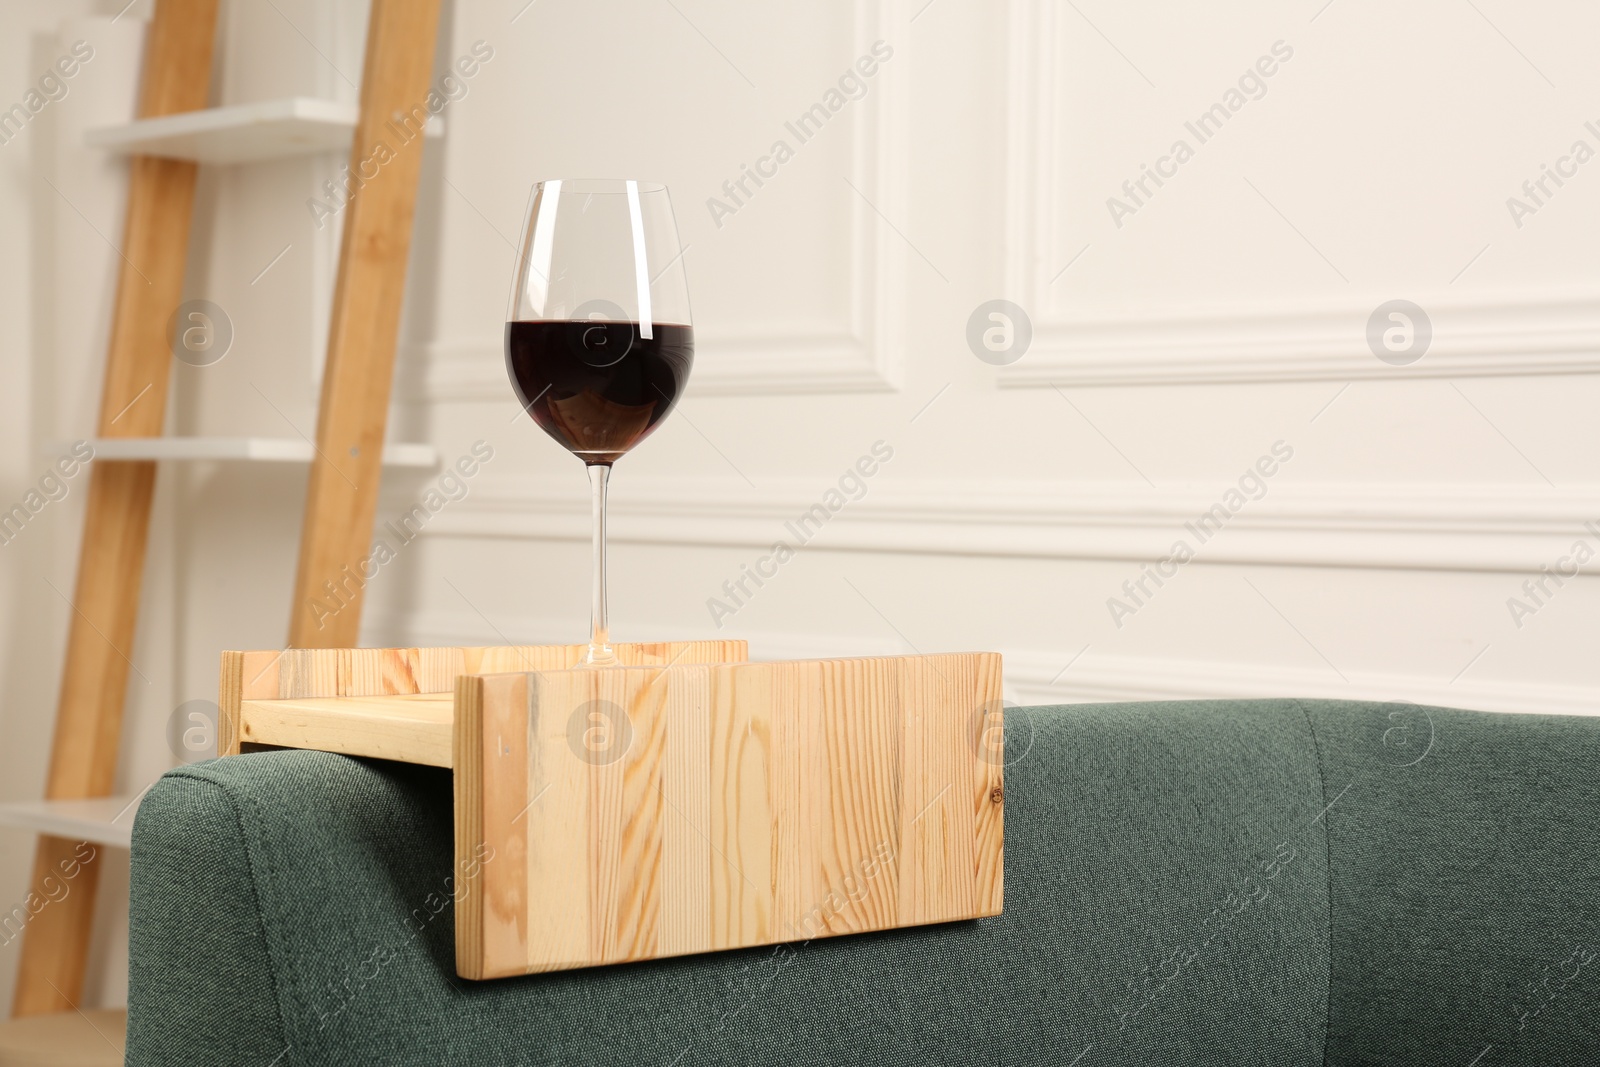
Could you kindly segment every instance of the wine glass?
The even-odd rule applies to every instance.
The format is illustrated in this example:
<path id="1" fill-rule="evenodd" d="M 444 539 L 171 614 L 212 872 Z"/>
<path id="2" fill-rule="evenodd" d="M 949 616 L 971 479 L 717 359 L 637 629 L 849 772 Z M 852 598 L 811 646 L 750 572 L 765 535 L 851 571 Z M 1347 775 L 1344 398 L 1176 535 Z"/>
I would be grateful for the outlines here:
<path id="1" fill-rule="evenodd" d="M 611 465 L 652 432 L 677 402 L 693 363 L 693 333 L 681 248 L 667 187 L 648 181 L 583 179 L 542 181 L 534 187 L 524 228 L 506 326 L 505 347 L 508 372 L 523 407 L 548 434 L 586 463 L 592 491 L 593 555 L 591 639 L 584 663 L 603 666 L 618 662 L 609 644 L 606 578 L 606 494 Z"/>

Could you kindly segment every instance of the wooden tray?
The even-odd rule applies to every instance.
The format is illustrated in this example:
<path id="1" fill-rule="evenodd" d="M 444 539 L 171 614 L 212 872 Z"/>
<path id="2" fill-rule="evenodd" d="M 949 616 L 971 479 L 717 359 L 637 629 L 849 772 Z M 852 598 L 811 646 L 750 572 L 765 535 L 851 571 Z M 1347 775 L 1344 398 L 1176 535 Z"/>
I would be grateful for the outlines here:
<path id="1" fill-rule="evenodd" d="M 1003 898 L 1003 755 L 999 742 L 1000 657 L 993 652 L 749 664 L 744 642 L 680 642 L 616 647 L 624 667 L 578 668 L 585 646 L 224 653 L 219 737 L 224 756 L 263 746 L 311 748 L 449 767 L 454 770 L 457 971 L 463 978 L 484 979 L 997 915 Z"/>

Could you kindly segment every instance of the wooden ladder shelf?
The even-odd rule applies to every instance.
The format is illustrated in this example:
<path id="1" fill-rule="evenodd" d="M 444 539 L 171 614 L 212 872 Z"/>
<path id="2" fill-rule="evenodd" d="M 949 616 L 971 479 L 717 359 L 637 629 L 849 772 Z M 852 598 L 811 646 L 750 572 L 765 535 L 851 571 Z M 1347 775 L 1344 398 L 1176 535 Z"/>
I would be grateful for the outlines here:
<path id="1" fill-rule="evenodd" d="M 360 622 L 360 599 L 320 628 L 308 608 L 323 583 L 360 558 L 371 536 L 383 456 L 393 366 L 424 139 L 391 145 L 393 156 L 346 210 L 305 516 L 290 633 L 292 646 L 352 645 Z M 112 449 L 92 467 L 72 618 L 46 789 L 49 801 L 107 797 L 114 785 L 130 663 L 124 654 L 134 643 L 156 472 L 156 458 L 111 458 Z M 198 167 L 194 160 L 135 153 L 130 160 L 126 221 L 98 426 L 100 439 L 155 438 L 163 434 L 170 365 L 167 319 L 182 300 Z M 77 839 L 44 833 L 37 846 L 32 889 L 42 894 L 44 879 L 70 861 L 77 871 L 71 894 L 38 913 L 26 927 L 12 1011 L 16 1016 L 72 1011 L 82 997 L 100 863 L 79 861 Z M 372 0 L 351 166 L 361 160 L 392 116 L 427 98 L 441 0 Z M 200 111 L 207 103 L 220 0 L 158 0 L 146 42 L 138 116 L 144 120 Z"/>

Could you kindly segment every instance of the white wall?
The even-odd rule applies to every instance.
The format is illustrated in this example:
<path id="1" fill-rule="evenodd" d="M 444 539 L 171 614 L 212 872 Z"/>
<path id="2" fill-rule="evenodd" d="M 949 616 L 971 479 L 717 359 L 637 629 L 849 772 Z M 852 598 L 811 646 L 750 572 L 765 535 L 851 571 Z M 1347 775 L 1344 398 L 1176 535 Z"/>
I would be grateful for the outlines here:
<path id="1" fill-rule="evenodd" d="M 1597 675 L 1581 641 L 1600 586 L 1574 579 L 1518 628 L 1507 606 L 1527 571 L 1558 561 L 1600 513 L 1590 427 L 1600 343 L 1600 268 L 1594 260 L 1600 164 L 1585 168 L 1518 229 L 1504 201 L 1581 137 L 1600 150 L 1598 79 L 1580 51 L 1600 20 L 1580 4 L 1413 4 L 1398 10 L 1345 3 L 980 5 L 844 3 L 790 16 L 731 4 L 533 6 L 512 26 L 500 5 L 458 4 L 454 50 L 482 37 L 498 55 L 454 109 L 414 284 L 430 311 L 414 328 L 409 401 L 447 455 L 486 435 L 499 454 L 465 501 L 442 512 L 394 582 L 384 575 L 368 626 L 397 639 L 581 638 L 584 624 L 584 496 L 577 465 L 516 414 L 500 365 L 497 325 L 528 182 L 559 174 L 641 174 L 673 186 L 703 344 L 688 400 L 614 477 L 614 631 L 620 636 L 713 633 L 707 603 L 877 439 L 893 444 L 896 459 L 725 626 L 773 655 L 820 651 L 1001 648 L 1018 700 L 1292 693 L 1418 699 L 1517 710 L 1593 710 Z M 880 37 L 895 50 L 867 90 L 720 228 L 705 204 Z M 1022 304 L 1036 329 L 1031 350 L 1006 368 L 980 363 L 964 340 L 972 309 L 997 296 Z M 1392 367 L 1366 347 L 1368 314 L 1397 296 L 1424 306 L 1437 336 L 1420 363 Z M 1294 451 L 1266 488 L 1204 546 L 1182 531 L 1279 440 Z M 1118 227 L 1106 202 L 1182 136 L 1195 155 Z M 1282 41 L 1264 88 L 1204 144 L 1184 129 Z M 1141 606 L 1121 591 L 1183 536 L 1198 554 Z M 567 46 L 603 26 L 604 49 Z"/>
<path id="2" fill-rule="evenodd" d="M 552 176 L 640 176 L 670 183 L 684 239 L 700 349 L 687 400 L 613 478 L 613 633 L 620 639 L 746 635 L 760 656 L 986 648 L 1006 653 L 1009 693 L 1022 702 L 1306 694 L 1586 713 L 1600 708 L 1592 635 L 1600 582 L 1570 578 L 1518 626 L 1507 605 L 1531 572 L 1562 559 L 1600 516 L 1591 415 L 1600 399 L 1600 160 L 1584 166 L 1518 228 L 1505 201 L 1581 138 L 1600 151 L 1600 76 L 1584 50 L 1600 31 L 1600 12 L 1573 1 L 1381 4 L 1233 0 L 1201 5 L 837 1 L 795 9 L 711 1 L 563 4 L 456 0 L 438 51 L 443 64 L 484 40 L 496 53 L 449 107 L 425 168 L 392 437 L 433 442 L 448 461 L 486 439 L 496 457 L 370 587 L 366 642 L 582 641 L 587 623 L 587 498 L 580 465 L 520 416 L 503 372 L 499 337 L 517 232 L 531 181 Z M 190 289 L 228 309 L 238 341 L 214 368 L 177 367 L 173 429 L 187 433 L 311 431 L 335 244 L 305 207 L 338 158 L 211 172 L 203 187 Z M 163 731 L 172 706 L 214 694 L 217 651 L 283 641 L 304 477 L 291 469 L 221 466 L 163 471 L 167 509 L 151 600 L 136 659 L 164 681 L 132 712 L 123 787 L 134 792 L 170 762 Z M 217 96 L 227 104 L 296 93 L 350 99 L 360 70 L 362 5 L 228 3 Z M 9 549 L 0 556 L 4 661 L 7 794 L 37 793 L 66 615 L 58 598 L 20 591 L 26 574 Z M 88 301 L 74 272 L 27 273 L 40 256 L 110 265 L 60 209 L 31 224 L 50 196 L 0 149 L 7 321 Z M 8 330 L 0 483 L 20 492 L 50 439 L 83 432 L 98 349 L 78 354 L 89 384 L 40 390 L 41 367 L 72 365 L 33 325 L 30 363 Z M 880 439 L 895 455 L 823 531 L 717 631 L 707 604 Z M 996 297 L 1020 303 L 1034 325 L 1032 348 L 1008 367 L 980 362 L 965 340 L 973 309 Z M 1369 313 L 1399 297 L 1427 310 L 1435 340 L 1419 363 L 1392 367 L 1367 349 Z M 894 54 L 815 138 L 800 146 L 784 128 L 880 39 Z M 1185 529 L 1281 440 L 1294 454 L 1204 546 Z M 1185 129 L 1280 40 L 1294 52 L 1206 144 Z M 783 137 L 796 156 L 719 227 L 705 203 Z M 1181 137 L 1195 155 L 1117 226 L 1106 202 Z M 1107 605 L 1182 537 L 1197 556 L 1120 618 Z M 379 520 L 408 510 L 433 479 L 391 473 Z M 3 889 L 20 894 L 30 843 L 3 833 Z M 9 32 L 0 70 L 12 96 L 30 79 L 30 61 Z M 121 960 L 105 949 L 97 997 L 118 998 Z M 48 29 L 56 16 L 42 3 L 3 17 Z M 56 574 L 70 583 L 71 553 L 37 539 Z M 10 238 L 46 234 L 31 260 Z"/>

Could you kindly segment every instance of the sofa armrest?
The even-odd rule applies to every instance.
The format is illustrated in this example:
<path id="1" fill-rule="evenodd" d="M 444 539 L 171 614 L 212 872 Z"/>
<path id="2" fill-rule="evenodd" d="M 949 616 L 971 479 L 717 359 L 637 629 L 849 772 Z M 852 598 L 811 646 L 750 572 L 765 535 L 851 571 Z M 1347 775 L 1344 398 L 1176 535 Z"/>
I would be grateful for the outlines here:
<path id="1" fill-rule="evenodd" d="M 146 1067 L 210 1064 L 272 1063 L 287 1045 L 274 982 L 275 973 L 256 890 L 256 877 L 236 796 L 203 773 L 183 770 L 165 775 L 146 796 L 135 824 L 130 902 L 128 1064 Z"/>

